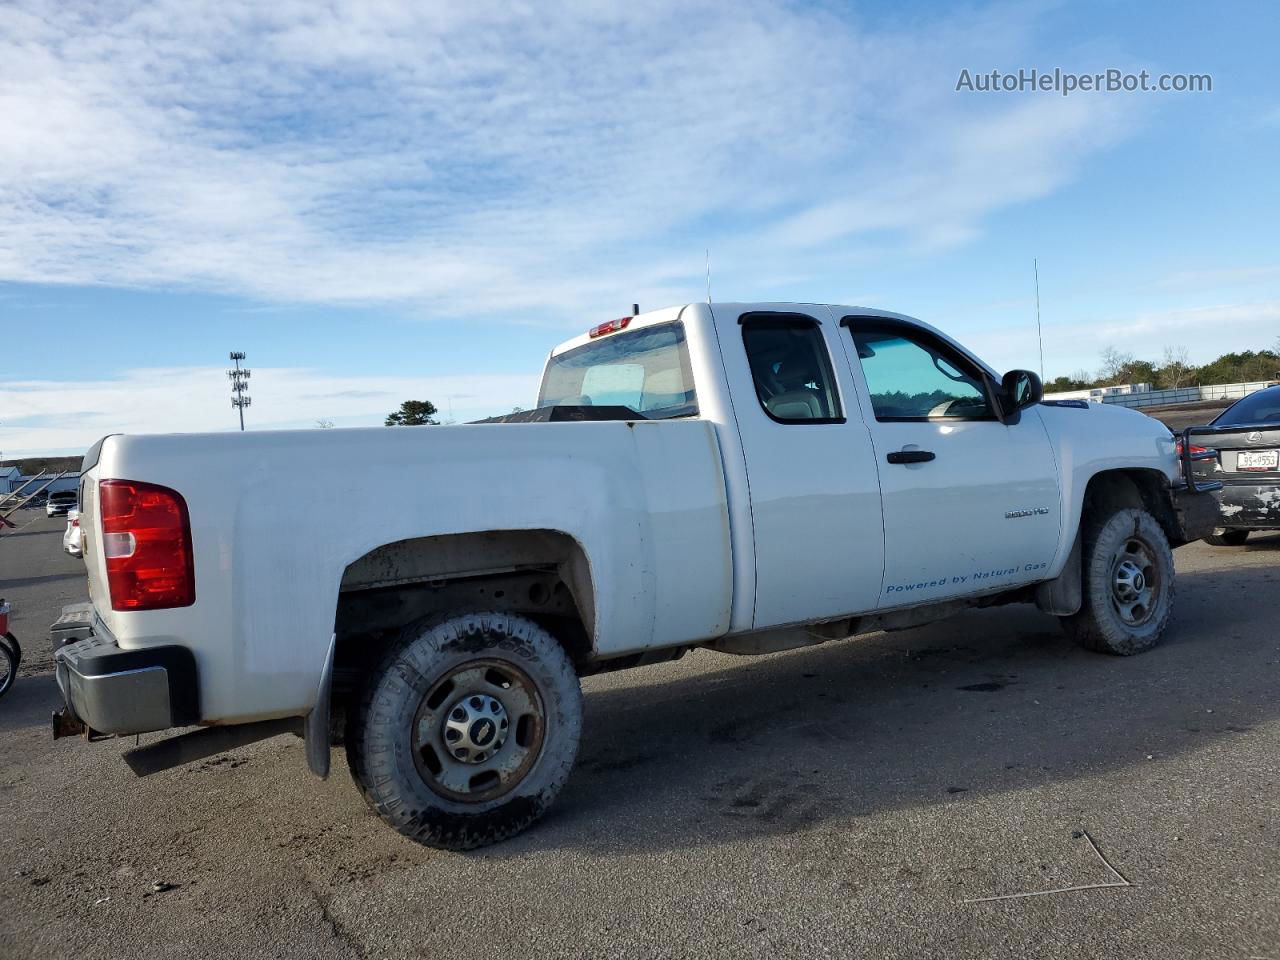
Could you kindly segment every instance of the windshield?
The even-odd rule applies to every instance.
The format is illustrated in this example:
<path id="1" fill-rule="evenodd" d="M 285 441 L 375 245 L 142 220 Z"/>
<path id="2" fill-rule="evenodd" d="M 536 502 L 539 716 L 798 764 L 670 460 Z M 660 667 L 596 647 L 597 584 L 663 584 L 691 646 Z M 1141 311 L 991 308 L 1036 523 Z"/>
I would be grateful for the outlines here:
<path id="1" fill-rule="evenodd" d="M 624 406 L 653 420 L 694 415 L 698 412 L 683 326 L 677 322 L 658 325 L 609 336 L 553 357 L 547 366 L 537 406 Z"/>
<path id="2" fill-rule="evenodd" d="M 1229 408 L 1214 421 L 1215 426 L 1258 424 L 1280 422 L 1280 387 L 1271 387 L 1256 392 L 1240 400 Z"/>

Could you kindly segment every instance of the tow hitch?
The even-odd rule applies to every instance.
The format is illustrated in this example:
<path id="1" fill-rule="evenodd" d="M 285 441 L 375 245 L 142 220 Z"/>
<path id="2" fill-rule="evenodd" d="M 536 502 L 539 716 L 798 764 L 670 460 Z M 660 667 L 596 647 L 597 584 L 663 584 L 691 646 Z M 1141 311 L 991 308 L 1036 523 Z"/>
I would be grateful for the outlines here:
<path id="1" fill-rule="evenodd" d="M 52 731 L 54 740 L 66 737 L 82 735 L 88 735 L 88 727 L 72 713 L 65 705 L 62 709 L 52 712 Z"/>

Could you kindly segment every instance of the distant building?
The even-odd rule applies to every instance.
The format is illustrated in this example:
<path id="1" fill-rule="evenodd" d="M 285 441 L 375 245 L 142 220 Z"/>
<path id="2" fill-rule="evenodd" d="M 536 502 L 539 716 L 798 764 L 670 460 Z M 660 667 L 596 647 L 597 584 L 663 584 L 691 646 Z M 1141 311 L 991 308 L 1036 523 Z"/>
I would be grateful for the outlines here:
<path id="1" fill-rule="evenodd" d="M 1272 385 L 1273 381 L 1258 381 L 1229 384 L 1198 385 L 1158 390 L 1152 390 L 1150 384 L 1129 384 L 1044 394 L 1044 399 L 1050 401 L 1073 400 L 1112 404 L 1135 408 L 1214 400 L 1235 400 Z"/>
<path id="2" fill-rule="evenodd" d="M 80 476 L 79 472 L 73 472 L 60 477 L 48 486 L 44 487 L 49 478 L 31 483 L 23 492 L 23 497 L 42 489 L 43 494 L 66 491 L 78 491 Z M 0 467 L 0 496 L 16 491 L 35 478 L 21 475 L 15 466 Z"/>
<path id="3" fill-rule="evenodd" d="M 80 472 L 73 472 L 62 476 L 45 489 L 45 494 L 66 491 L 78 491 L 80 479 Z M 39 483 L 33 484 L 33 488 L 41 485 Z"/>

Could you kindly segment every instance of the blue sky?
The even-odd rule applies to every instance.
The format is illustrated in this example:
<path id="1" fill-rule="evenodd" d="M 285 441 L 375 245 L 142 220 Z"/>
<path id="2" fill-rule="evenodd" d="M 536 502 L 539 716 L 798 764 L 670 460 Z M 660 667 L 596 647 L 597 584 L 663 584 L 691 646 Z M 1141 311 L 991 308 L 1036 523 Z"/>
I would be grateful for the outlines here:
<path id="1" fill-rule="evenodd" d="M 1270 346 L 1280 334 L 1280 186 L 1280 83 L 1274 66 L 1280 11 L 1274 4 L 903 4 L 659 2 L 640 4 L 253 3 L 170 1 L 150 5 L 17 2 L 0 10 L 0 324 L 12 349 L 0 377 L 0 449 L 5 456 L 81 450 L 103 433 L 233 428 L 224 370 L 227 350 L 247 350 L 253 371 L 251 427 L 376 424 L 404 398 L 429 398 L 459 421 L 530 404 L 547 348 L 640 302 L 644 309 L 703 298 L 708 246 L 717 299 L 833 301 L 900 310 L 944 327 L 1000 368 L 1037 365 L 1031 259 L 1039 258 L 1047 376 L 1095 367 L 1107 345 L 1155 360 L 1165 346 L 1184 346 L 1198 362 L 1228 350 Z M 1054 69 L 1211 73 L 1212 93 L 956 93 L 959 71 Z"/>

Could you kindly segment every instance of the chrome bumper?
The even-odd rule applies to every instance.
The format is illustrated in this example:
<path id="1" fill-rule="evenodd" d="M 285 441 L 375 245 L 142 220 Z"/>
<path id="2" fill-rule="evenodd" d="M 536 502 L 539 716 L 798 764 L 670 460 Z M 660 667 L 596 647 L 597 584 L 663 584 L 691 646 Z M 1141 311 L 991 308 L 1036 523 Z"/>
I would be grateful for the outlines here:
<path id="1" fill-rule="evenodd" d="M 55 738 L 75 732 L 75 720 L 84 725 L 89 736 L 141 733 L 194 724 L 199 721 L 197 676 L 194 656 L 186 647 L 166 646 L 122 651 L 111 638 L 97 635 L 63 645 L 55 652 L 56 676 L 69 716 L 54 719 Z"/>

